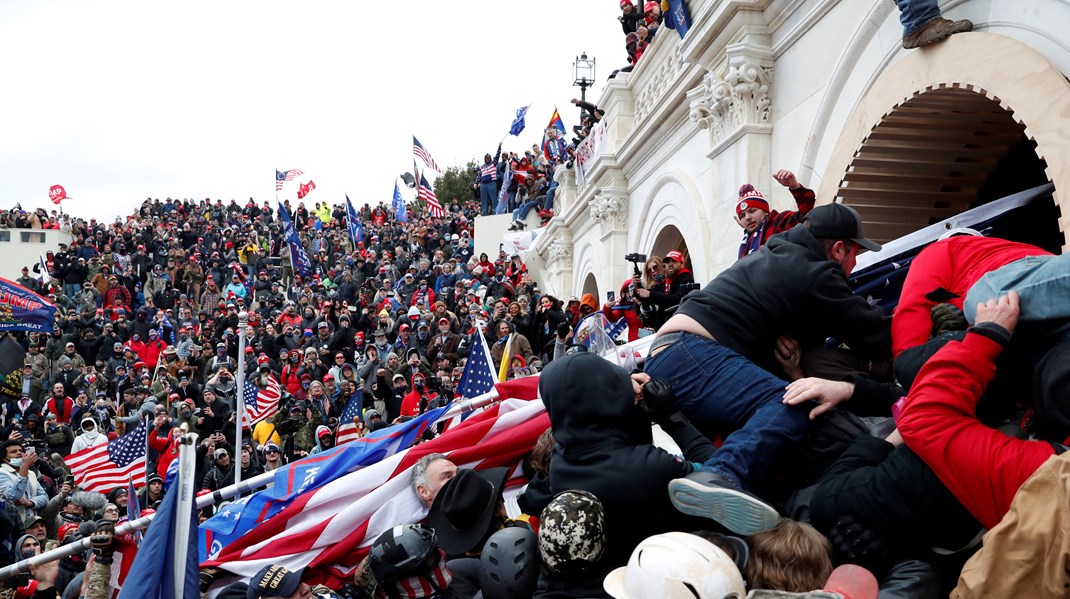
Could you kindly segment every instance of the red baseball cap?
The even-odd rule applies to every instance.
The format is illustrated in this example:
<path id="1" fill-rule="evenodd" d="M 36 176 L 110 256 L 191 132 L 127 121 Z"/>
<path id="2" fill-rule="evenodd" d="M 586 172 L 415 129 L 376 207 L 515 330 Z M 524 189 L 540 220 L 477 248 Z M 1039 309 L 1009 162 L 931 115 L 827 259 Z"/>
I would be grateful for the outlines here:
<path id="1" fill-rule="evenodd" d="M 677 250 L 673 250 L 668 252 L 664 258 L 665 261 L 671 260 L 682 264 L 685 262 L 683 254 Z"/>

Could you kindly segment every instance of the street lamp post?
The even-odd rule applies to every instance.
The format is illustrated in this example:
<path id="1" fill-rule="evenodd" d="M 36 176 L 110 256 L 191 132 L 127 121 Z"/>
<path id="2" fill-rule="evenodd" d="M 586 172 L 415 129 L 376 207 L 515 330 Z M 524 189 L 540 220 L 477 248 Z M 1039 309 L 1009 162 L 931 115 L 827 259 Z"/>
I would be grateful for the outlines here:
<path id="1" fill-rule="evenodd" d="M 589 59 L 585 51 L 575 58 L 573 66 L 574 70 L 574 80 L 573 85 L 581 88 L 581 101 L 586 102 L 585 94 L 586 89 L 594 84 L 595 76 L 596 59 L 592 58 Z M 581 106 L 581 115 L 583 110 Z"/>
<path id="2" fill-rule="evenodd" d="M 235 484 L 241 483 L 241 474 L 240 449 L 242 445 L 242 428 L 245 404 L 244 397 L 246 329 L 248 322 L 248 313 L 244 310 L 238 313 L 238 338 L 239 344 L 237 372 L 236 377 L 235 406 L 237 418 L 236 423 L 235 449 L 236 456 L 232 456 L 233 465 L 235 474 Z"/>

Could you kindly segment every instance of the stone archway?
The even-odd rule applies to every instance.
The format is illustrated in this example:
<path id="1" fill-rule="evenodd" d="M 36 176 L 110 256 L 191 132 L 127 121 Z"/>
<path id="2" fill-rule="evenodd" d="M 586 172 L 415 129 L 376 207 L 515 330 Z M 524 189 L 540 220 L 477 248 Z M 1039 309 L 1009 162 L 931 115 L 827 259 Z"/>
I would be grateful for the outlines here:
<path id="1" fill-rule="evenodd" d="M 693 269 L 691 253 L 688 248 L 686 241 L 681 231 L 675 225 L 667 225 L 658 232 L 651 249 L 651 255 L 655 255 L 663 258 L 668 252 L 674 250 L 682 252 L 686 259 L 686 264 L 689 269 Z"/>
<path id="2" fill-rule="evenodd" d="M 873 238 L 894 238 L 993 198 L 984 198 L 984 187 L 999 170 L 1000 163 L 1025 148 L 1035 149 L 1031 169 L 1056 185 L 1055 200 L 1063 213 L 1057 226 L 1065 233 L 1070 217 L 1070 200 L 1059 197 L 1061 189 L 1070 189 L 1070 148 L 1065 141 L 1070 135 L 1070 82 L 1043 56 L 1023 43 L 990 32 L 956 35 L 946 41 L 911 54 L 880 76 L 854 109 L 827 164 L 818 196 L 823 203 L 837 198 L 860 209 Z"/>
<path id="3" fill-rule="evenodd" d="M 598 284 L 594 273 L 588 273 L 584 280 L 581 288 L 580 297 L 587 293 L 591 293 L 595 298 L 597 303 L 601 306 L 601 300 L 599 293 Z"/>

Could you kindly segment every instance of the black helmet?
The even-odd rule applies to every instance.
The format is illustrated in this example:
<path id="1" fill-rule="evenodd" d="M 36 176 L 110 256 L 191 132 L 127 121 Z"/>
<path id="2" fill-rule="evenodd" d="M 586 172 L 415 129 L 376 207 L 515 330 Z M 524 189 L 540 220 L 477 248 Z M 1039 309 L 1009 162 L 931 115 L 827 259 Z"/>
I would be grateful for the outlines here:
<path id="1" fill-rule="evenodd" d="M 394 583 L 403 579 L 417 576 L 432 584 L 436 590 L 443 590 L 449 582 L 433 575 L 442 559 L 434 531 L 421 525 L 411 524 L 397 526 L 381 534 L 372 545 L 369 555 L 369 563 L 371 571 L 378 585 L 391 597 L 396 597 L 397 593 Z"/>
<path id="2" fill-rule="evenodd" d="M 535 591 L 539 575 L 540 562 L 537 535 L 528 528 L 520 526 L 511 526 L 495 532 L 487 541 L 481 553 L 481 563 L 480 584 L 484 599 L 514 599 L 531 597 Z"/>

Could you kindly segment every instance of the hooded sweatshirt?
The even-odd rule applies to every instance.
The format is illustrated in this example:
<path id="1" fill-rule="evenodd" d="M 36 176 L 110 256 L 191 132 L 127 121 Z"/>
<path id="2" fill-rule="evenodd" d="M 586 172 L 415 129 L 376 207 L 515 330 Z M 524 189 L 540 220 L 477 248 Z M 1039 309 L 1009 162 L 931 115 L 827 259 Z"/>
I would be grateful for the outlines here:
<path id="1" fill-rule="evenodd" d="M 71 449 L 72 454 L 87 448 L 103 444 L 107 442 L 107 436 L 100 433 L 100 427 L 93 418 L 87 416 L 82 419 L 81 423 L 91 422 L 95 425 L 91 432 L 85 432 L 80 423 L 79 430 L 82 431 L 74 440 Z"/>
<path id="2" fill-rule="evenodd" d="M 653 446 L 650 419 L 635 406 L 633 389 L 627 371 L 592 353 L 580 352 L 554 360 L 543 371 L 539 383 L 541 396 L 551 420 L 555 442 L 550 468 L 550 486 L 553 493 L 574 489 L 586 490 L 597 496 L 603 504 L 607 539 L 605 552 L 598 565 L 590 569 L 591 581 L 598 584 L 589 587 L 572 579 L 567 582 L 539 579 L 540 597 L 579 597 L 602 596 L 601 581 L 609 570 L 626 565 L 633 549 L 642 540 L 652 535 L 674 530 L 687 531 L 702 529 L 709 522 L 682 515 L 672 506 L 666 489 L 670 481 L 690 474 L 694 469 L 693 464 Z M 713 452 L 713 446 L 707 440 L 699 447 L 694 443 L 678 441 L 681 447 L 694 447 L 686 459 L 700 461 Z M 695 430 L 687 424 L 689 435 Z"/>

